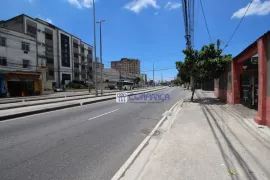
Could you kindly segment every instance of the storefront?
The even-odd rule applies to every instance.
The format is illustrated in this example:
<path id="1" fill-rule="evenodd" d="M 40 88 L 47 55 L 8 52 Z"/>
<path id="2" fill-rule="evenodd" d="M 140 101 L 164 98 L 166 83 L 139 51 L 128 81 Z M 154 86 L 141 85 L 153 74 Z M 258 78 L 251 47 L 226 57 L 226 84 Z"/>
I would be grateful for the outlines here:
<path id="1" fill-rule="evenodd" d="M 230 98 L 232 104 L 236 104 L 243 103 L 243 98 L 250 99 L 245 102 L 252 104 L 250 105 L 258 109 L 258 115 L 254 118 L 257 123 L 262 125 L 266 125 L 270 127 L 270 31 L 266 33 L 249 46 L 237 56 L 233 58 L 231 65 L 232 69 L 232 91 L 227 98 Z M 256 55 L 258 58 L 257 65 L 257 70 L 253 68 L 251 72 L 245 72 L 245 67 L 247 70 L 247 61 Z M 245 84 L 247 86 L 242 86 Z"/>
<path id="2" fill-rule="evenodd" d="M 40 75 L 39 73 L 21 72 L 11 72 L 6 74 L 7 87 L 8 91 L 8 95 L 12 97 L 21 96 L 25 96 L 40 95 L 41 93 L 41 86 Z"/>
<path id="3" fill-rule="evenodd" d="M 268 31 L 245 49 L 241 53 L 234 57 L 230 65 L 231 68 L 226 72 L 222 73 L 227 80 L 227 89 L 223 89 L 217 85 L 218 83 L 215 84 L 215 93 L 217 97 L 225 100 L 231 104 L 242 104 L 248 107 L 253 108 L 258 110 L 257 116 L 254 118 L 255 122 L 261 125 L 266 125 L 270 128 L 270 31 Z M 219 81 L 219 84 L 226 82 L 221 77 L 215 81 Z"/>
<path id="4" fill-rule="evenodd" d="M 250 59 L 246 60 L 243 64 L 243 71 L 240 75 L 240 103 L 250 108 L 254 109 L 258 109 L 258 57 L 253 57 Z"/>
<path id="5" fill-rule="evenodd" d="M 7 92 L 6 90 L 6 86 L 5 75 L 4 73 L 0 73 L 0 97 L 5 97 Z"/>

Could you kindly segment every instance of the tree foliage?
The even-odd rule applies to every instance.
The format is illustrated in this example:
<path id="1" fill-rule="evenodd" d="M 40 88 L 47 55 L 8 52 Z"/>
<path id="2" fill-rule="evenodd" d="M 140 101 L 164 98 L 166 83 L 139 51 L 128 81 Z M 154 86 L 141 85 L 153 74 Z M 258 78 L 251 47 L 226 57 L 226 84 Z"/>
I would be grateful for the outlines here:
<path id="1" fill-rule="evenodd" d="M 141 81 L 141 78 L 139 77 L 135 77 L 134 79 L 134 83 L 137 84 Z"/>
<path id="2" fill-rule="evenodd" d="M 218 78 L 223 71 L 225 70 L 226 66 L 232 59 L 232 55 L 228 54 L 222 55 L 222 50 L 217 48 L 216 48 L 215 44 L 211 43 L 211 44 L 203 46 L 200 51 L 190 48 L 183 50 L 183 52 L 185 55 L 184 63 L 180 61 L 176 62 L 176 67 L 179 72 L 180 79 L 184 82 L 189 82 L 191 77 L 194 81 L 194 87 L 196 83 L 197 82 L 201 82 L 205 80 L 210 79 Z M 194 90 L 193 93 L 194 95 Z M 193 100 L 193 95 L 192 98 Z"/>

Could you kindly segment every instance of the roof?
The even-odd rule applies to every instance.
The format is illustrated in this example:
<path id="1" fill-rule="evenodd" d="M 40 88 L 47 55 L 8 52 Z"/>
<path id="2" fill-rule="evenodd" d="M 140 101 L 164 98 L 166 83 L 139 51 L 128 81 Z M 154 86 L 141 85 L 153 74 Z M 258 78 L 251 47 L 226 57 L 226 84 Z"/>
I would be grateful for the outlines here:
<path id="1" fill-rule="evenodd" d="M 38 21 L 38 22 L 48 26 L 54 29 L 57 29 L 62 31 L 70 35 L 79 39 L 85 44 L 88 44 L 86 45 L 93 47 L 87 43 L 86 43 L 80 39 L 80 38 L 69 33 L 54 25 L 50 23 L 39 18 L 33 18 L 25 14 L 21 14 L 19 15 L 14 17 L 10 19 L 4 21 L 0 21 L 1 22 L 5 22 L 13 20 L 18 18 L 19 17 L 25 16 L 26 17 L 34 21 Z"/>
<path id="2" fill-rule="evenodd" d="M 270 31 L 268 31 L 261 36 L 255 41 L 246 48 L 236 56 L 233 58 L 233 60 L 238 59 L 238 58 L 252 49 L 256 48 L 257 46 L 257 41 L 262 38 L 269 37 L 270 37 Z"/>

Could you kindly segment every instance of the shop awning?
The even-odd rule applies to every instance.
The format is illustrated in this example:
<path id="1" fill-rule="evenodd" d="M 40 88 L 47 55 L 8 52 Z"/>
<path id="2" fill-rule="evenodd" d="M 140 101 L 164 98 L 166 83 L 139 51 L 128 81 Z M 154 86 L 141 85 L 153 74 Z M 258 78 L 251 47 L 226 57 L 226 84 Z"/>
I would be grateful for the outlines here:
<path id="1" fill-rule="evenodd" d="M 26 80 L 36 80 L 40 78 L 40 74 L 39 73 L 25 72 L 10 72 L 6 74 L 7 79 L 9 80 L 13 79 Z"/>

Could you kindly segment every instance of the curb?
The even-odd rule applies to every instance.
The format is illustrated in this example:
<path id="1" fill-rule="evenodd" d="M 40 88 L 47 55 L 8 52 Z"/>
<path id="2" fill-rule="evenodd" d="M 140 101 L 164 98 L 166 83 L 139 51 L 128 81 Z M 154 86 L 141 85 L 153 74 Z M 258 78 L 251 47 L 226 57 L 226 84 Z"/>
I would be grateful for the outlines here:
<path id="1" fill-rule="evenodd" d="M 8 115 L 0 117 L 0 121 L 2 121 L 15 118 L 31 115 L 41 113 L 57 110 L 62 109 L 73 107 L 80 106 L 82 105 L 79 103 L 74 103 L 76 104 L 71 104 L 58 107 L 52 107 L 44 109 L 37 110 L 33 111 L 23 112 L 16 114 Z"/>
<path id="2" fill-rule="evenodd" d="M 114 97 L 110 97 L 102 99 L 91 101 L 81 103 L 77 103 L 65 105 L 60 106 L 56 107 L 51 107 L 37 110 L 25 112 L 17 113 L 18 114 L 13 114 L 2 116 L 0 116 L 0 121 L 4 121 L 10 119 L 21 117 L 27 116 L 30 115 L 42 113 L 47 112 L 63 109 L 74 107 L 85 105 L 96 103 L 104 101 L 111 100 L 116 98 L 114 94 L 113 94 L 109 96 L 113 96 Z M 149 91 L 146 92 L 151 92 L 166 89 L 164 88 L 160 88 L 162 89 L 157 89 Z M 136 92 L 138 93 L 133 93 L 135 94 L 139 94 L 144 92 Z M 46 104 L 48 104 L 47 102 Z"/>
<path id="3" fill-rule="evenodd" d="M 150 133 L 141 143 L 131 155 L 127 160 L 120 168 L 111 179 L 112 180 L 118 180 L 123 177 L 123 176 L 125 173 L 133 163 L 142 151 L 151 138 L 155 132 L 164 121 L 166 118 L 167 120 L 167 116 L 163 116 L 163 117 L 154 128 Z M 184 101 L 182 100 L 180 100 L 171 107 L 169 111 L 173 111 L 176 106 L 180 103 L 182 102 L 182 105 Z"/>
<path id="4" fill-rule="evenodd" d="M 37 105 L 50 104 L 62 102 L 72 101 L 75 100 L 79 100 L 86 99 L 95 98 L 94 94 L 82 94 L 84 95 L 67 96 L 66 97 L 70 97 L 83 96 L 89 96 L 91 97 L 81 97 L 74 99 L 65 99 L 56 101 L 48 102 L 42 102 L 33 104 L 29 104 L 15 105 L 11 107 L 0 107 L 0 110 L 4 110 L 17 108 L 33 106 Z M 24 102 L 28 102 L 42 100 L 52 99 L 65 98 L 65 97 L 66 96 L 62 96 L 60 97 L 52 97 L 48 98 L 36 99 L 22 100 L 13 102 L 9 102 L 9 103 Z M 103 96 L 97 96 L 100 97 L 115 95 L 118 91 L 114 91 L 116 92 L 106 93 L 108 94 L 103 94 Z M 0 102 L 0 104 L 5 104 L 4 102 Z M 136 90 L 132 92 L 136 92 L 140 90 Z M 87 103 L 90 104 L 92 103 Z M 92 96 L 90 95 L 94 95 Z M 85 104 L 84 102 L 83 104 Z"/>
<path id="5" fill-rule="evenodd" d="M 4 110 L 17 108 L 26 107 L 38 105 L 49 104 L 57 103 L 61 102 L 65 102 L 69 101 L 78 100 L 87 99 L 94 98 L 97 96 L 93 96 L 91 97 L 82 97 L 75 99 L 65 99 L 57 101 L 47 102 L 43 102 L 32 104 L 17 105 L 10 107 L 0 107 L 0 110 Z M 105 96 L 109 96 L 114 94 L 104 94 L 106 95 L 102 95 Z"/>

